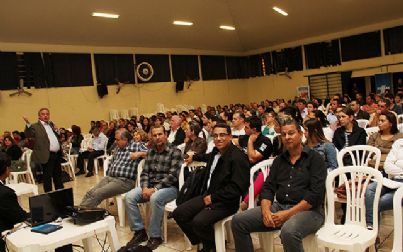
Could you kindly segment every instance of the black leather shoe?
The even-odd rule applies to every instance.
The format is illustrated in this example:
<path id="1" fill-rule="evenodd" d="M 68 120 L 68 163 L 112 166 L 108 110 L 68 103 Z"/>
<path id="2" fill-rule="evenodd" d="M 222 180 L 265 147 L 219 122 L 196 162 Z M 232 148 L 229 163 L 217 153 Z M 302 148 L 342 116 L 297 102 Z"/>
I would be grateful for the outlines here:
<path id="1" fill-rule="evenodd" d="M 85 177 L 90 177 L 95 175 L 91 172 L 88 172 Z"/>
<path id="2" fill-rule="evenodd" d="M 76 173 L 75 172 L 75 176 L 77 176 L 85 174 L 85 172 L 84 171 L 80 171 Z"/>
<path id="3" fill-rule="evenodd" d="M 158 246 L 162 244 L 163 240 L 160 238 L 150 238 L 148 241 L 146 246 L 152 250 L 156 250 L 154 249 L 158 248 Z"/>
<path id="4" fill-rule="evenodd" d="M 143 228 L 142 230 L 136 231 L 134 235 L 130 241 L 128 242 L 126 246 L 129 247 L 136 246 L 143 242 L 147 241 L 148 239 L 148 237 L 146 232 Z"/>

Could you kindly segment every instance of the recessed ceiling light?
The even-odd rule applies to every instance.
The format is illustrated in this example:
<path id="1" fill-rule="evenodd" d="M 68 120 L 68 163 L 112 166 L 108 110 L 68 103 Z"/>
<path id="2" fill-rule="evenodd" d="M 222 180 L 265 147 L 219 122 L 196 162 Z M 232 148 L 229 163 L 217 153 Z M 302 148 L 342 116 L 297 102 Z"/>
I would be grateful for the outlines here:
<path id="1" fill-rule="evenodd" d="M 193 24 L 193 22 L 184 21 L 180 21 L 176 20 L 172 23 L 175 25 L 188 26 L 192 26 Z"/>
<path id="2" fill-rule="evenodd" d="M 92 16 L 97 17 L 111 18 L 115 18 L 115 19 L 119 18 L 119 15 L 118 14 L 102 13 L 97 12 L 93 12 L 92 15 Z"/>
<path id="3" fill-rule="evenodd" d="M 273 10 L 274 10 L 279 13 L 285 16 L 288 16 L 288 13 L 283 10 L 282 9 L 275 6 L 274 5 Z"/>
<path id="4" fill-rule="evenodd" d="M 233 30 L 231 31 L 235 30 L 235 27 L 234 26 L 222 25 L 218 28 L 220 28 L 226 30 Z"/>

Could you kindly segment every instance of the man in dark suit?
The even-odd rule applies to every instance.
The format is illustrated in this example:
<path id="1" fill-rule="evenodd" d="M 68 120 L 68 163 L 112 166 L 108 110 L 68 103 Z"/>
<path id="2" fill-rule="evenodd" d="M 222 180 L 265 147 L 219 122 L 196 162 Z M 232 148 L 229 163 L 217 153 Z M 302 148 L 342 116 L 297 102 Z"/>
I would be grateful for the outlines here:
<path id="1" fill-rule="evenodd" d="M 45 192 L 52 191 L 52 178 L 56 190 L 64 188 L 61 179 L 61 147 L 58 139 L 58 135 L 55 131 L 54 124 L 50 120 L 50 113 L 48 108 L 41 108 L 38 113 L 38 122 L 32 124 L 24 117 L 26 124 L 25 132 L 26 136 L 34 139 L 34 143 L 32 157 L 32 161 L 42 166 L 43 174 L 43 184 Z"/>
<path id="2" fill-rule="evenodd" d="M 11 162 L 8 156 L 4 153 L 0 153 L 0 233 L 6 230 L 13 228 L 14 225 L 25 220 L 27 218 L 27 214 L 21 207 L 18 202 L 17 197 L 14 191 L 10 188 L 4 185 L 6 179 L 10 174 L 10 166 Z M 0 241 L 0 251 L 5 251 L 5 243 L 2 238 Z"/>
<path id="3" fill-rule="evenodd" d="M 180 145 L 180 144 L 184 143 L 185 137 L 186 137 L 185 134 L 184 130 L 181 127 L 181 119 L 179 116 L 175 115 L 171 117 L 170 124 L 171 129 L 170 130 L 168 133 L 168 142 L 176 146 Z"/>
<path id="4" fill-rule="evenodd" d="M 361 109 L 359 104 L 358 101 L 354 100 L 352 102 L 351 100 L 350 106 L 354 112 L 354 117 L 356 120 L 361 119 L 369 120 L 370 116 L 369 113 L 366 112 Z"/>
<path id="5" fill-rule="evenodd" d="M 190 160 L 207 161 L 206 174 L 204 178 L 202 194 L 191 199 L 178 206 L 173 213 L 173 217 L 192 243 L 193 244 L 203 243 L 203 251 L 209 251 L 214 250 L 215 246 L 214 231 L 214 224 L 228 216 L 232 215 L 238 210 L 239 206 L 240 197 L 246 193 L 249 183 L 247 178 L 249 178 L 249 163 L 245 154 L 234 145 L 232 143 L 231 128 L 226 124 L 220 123 L 214 126 L 212 137 L 213 136 L 215 147 L 211 153 L 207 154 L 194 155 Z"/>

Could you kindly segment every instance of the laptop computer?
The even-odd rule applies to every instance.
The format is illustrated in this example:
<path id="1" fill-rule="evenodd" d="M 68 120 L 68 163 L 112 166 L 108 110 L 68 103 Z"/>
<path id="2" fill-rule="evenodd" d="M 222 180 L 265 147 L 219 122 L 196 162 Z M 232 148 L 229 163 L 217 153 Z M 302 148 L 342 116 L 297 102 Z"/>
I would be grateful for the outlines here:
<path id="1" fill-rule="evenodd" d="M 63 218 L 67 217 L 69 213 L 69 207 L 74 206 L 73 192 L 72 188 L 66 188 L 34 196 L 29 198 L 30 218 L 28 221 L 31 226 L 36 226 L 42 224 L 51 222 L 55 220 L 60 217 Z"/>

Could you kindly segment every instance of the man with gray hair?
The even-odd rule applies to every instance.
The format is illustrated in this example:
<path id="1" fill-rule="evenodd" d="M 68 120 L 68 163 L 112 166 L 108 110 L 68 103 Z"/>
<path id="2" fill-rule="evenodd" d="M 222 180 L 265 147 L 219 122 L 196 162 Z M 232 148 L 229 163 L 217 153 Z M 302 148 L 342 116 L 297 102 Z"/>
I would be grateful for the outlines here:
<path id="1" fill-rule="evenodd" d="M 84 207 L 95 207 L 101 203 L 105 199 L 130 191 L 135 185 L 134 181 L 136 180 L 137 172 L 137 167 L 141 159 L 145 157 L 147 150 L 143 143 L 133 141 L 130 132 L 123 128 L 120 129 L 115 132 L 115 141 L 118 147 L 117 151 L 109 164 L 106 176 L 85 195 L 80 205 Z"/>
<path id="2" fill-rule="evenodd" d="M 168 133 L 168 142 L 172 144 L 173 145 L 177 146 L 183 143 L 184 143 L 185 137 L 185 133 L 183 129 L 181 127 L 181 118 L 177 115 L 175 115 L 171 117 L 170 124 L 171 128 L 169 132 Z"/>

